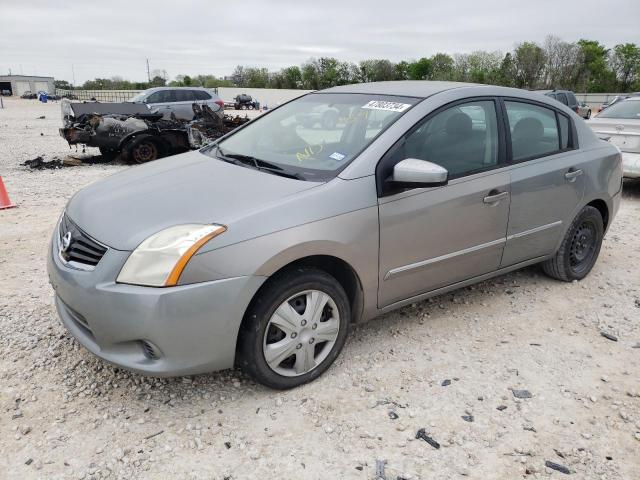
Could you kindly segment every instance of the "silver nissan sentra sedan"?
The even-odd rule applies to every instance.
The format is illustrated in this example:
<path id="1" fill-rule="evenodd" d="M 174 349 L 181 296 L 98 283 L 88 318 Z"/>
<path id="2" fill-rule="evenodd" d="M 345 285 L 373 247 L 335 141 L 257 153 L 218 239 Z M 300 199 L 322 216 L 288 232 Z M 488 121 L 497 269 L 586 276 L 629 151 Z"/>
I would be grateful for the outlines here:
<path id="1" fill-rule="evenodd" d="M 113 364 L 150 375 L 184 375 L 239 366 L 260 382 L 274 388 L 290 388 L 315 379 L 330 366 L 344 346 L 350 323 L 362 322 L 399 307 L 538 262 L 549 276 L 564 281 L 580 280 L 588 274 L 597 259 L 604 235 L 619 207 L 622 178 L 620 150 L 597 137 L 575 113 L 554 100 L 518 89 L 458 83 L 416 81 L 363 84 L 332 88 L 300 97 L 263 115 L 206 148 L 129 169 L 82 189 L 70 200 L 54 232 L 48 257 L 48 269 L 60 318 L 72 335 L 92 353 Z M 332 111 L 335 122 L 302 122 L 316 111 Z"/>

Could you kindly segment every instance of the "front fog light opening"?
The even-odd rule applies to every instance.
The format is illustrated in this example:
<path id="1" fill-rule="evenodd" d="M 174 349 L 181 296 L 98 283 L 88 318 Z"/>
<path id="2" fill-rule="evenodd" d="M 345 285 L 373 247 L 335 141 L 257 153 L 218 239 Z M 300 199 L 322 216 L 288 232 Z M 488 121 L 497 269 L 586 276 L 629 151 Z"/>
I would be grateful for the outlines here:
<path id="1" fill-rule="evenodd" d="M 147 340 L 140 340 L 140 342 L 144 355 L 148 358 L 152 360 L 156 360 L 161 357 L 161 353 L 159 349 L 154 344 Z"/>

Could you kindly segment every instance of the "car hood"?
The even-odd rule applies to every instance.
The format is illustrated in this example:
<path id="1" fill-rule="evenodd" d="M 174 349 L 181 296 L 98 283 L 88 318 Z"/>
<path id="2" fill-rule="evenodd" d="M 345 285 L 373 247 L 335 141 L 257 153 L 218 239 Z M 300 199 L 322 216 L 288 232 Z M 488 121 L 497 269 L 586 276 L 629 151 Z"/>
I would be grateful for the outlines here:
<path id="1" fill-rule="evenodd" d="M 228 225 L 267 207 L 288 201 L 297 194 L 323 184 L 287 178 L 224 162 L 196 151 L 175 156 L 126 170 L 95 183 L 79 191 L 70 201 L 67 207 L 67 214 L 79 227 L 96 240 L 116 250 L 132 250 L 152 234 L 174 225 L 192 223 L 215 223 Z"/>

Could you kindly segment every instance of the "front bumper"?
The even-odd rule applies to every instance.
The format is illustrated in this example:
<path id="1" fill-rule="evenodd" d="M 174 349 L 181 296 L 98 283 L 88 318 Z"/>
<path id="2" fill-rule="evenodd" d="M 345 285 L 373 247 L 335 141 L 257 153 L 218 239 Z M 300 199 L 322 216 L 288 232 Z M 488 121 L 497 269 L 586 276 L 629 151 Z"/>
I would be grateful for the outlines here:
<path id="1" fill-rule="evenodd" d="M 240 277 L 167 288 L 157 288 L 118 284 L 114 280 L 130 252 L 109 249 L 93 271 L 76 270 L 63 264 L 58 254 L 58 234 L 54 232 L 48 255 L 48 274 L 55 293 L 55 303 L 63 324 L 80 343 L 95 355 L 113 364 L 144 374 L 163 376 L 195 374 L 233 367 L 238 330 L 245 311 L 251 299 L 266 278 L 255 276 Z"/>
<path id="2" fill-rule="evenodd" d="M 636 153 L 622 152 L 622 158 L 623 176 L 627 178 L 640 178 L 640 154 Z"/>

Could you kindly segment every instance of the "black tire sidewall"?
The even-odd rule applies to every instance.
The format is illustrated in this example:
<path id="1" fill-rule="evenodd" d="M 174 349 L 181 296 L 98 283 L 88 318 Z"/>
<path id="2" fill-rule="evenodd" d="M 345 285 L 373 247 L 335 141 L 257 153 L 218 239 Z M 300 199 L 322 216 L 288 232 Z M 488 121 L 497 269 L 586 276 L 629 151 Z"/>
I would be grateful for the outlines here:
<path id="1" fill-rule="evenodd" d="M 593 207 L 587 206 L 581 211 L 572 224 L 563 241 L 565 253 L 563 260 L 563 266 L 570 280 L 580 280 L 587 276 L 595 264 L 599 255 L 604 235 L 604 227 L 602 217 L 599 211 Z M 586 267 L 577 272 L 571 266 L 571 244 L 575 233 L 580 226 L 586 222 L 590 222 L 596 227 L 596 246 L 589 263 Z"/>
<path id="2" fill-rule="evenodd" d="M 274 279 L 253 301 L 247 312 L 241 333 L 238 365 L 260 383 L 275 389 L 289 389 L 313 381 L 326 371 L 338 356 L 344 345 L 348 334 L 351 313 L 348 298 L 341 285 L 331 275 L 319 270 L 299 270 L 299 269 Z M 291 377 L 282 376 L 271 370 L 264 357 L 263 348 L 263 339 L 269 320 L 277 308 L 287 299 L 296 294 L 306 290 L 319 290 L 329 295 L 335 303 L 340 317 L 340 327 L 337 339 L 331 351 L 321 364 L 310 372 L 299 376 Z"/>

